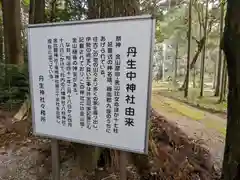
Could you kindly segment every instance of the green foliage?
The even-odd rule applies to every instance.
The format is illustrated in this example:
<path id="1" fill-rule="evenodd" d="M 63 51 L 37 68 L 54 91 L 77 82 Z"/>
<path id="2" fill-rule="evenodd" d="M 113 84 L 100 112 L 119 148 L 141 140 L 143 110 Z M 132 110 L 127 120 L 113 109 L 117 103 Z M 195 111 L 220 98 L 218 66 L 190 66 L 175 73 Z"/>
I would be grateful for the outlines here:
<path id="1" fill-rule="evenodd" d="M 183 5 L 176 8 L 175 8 L 168 12 L 167 13 L 164 17 L 163 21 L 162 21 L 158 24 L 161 24 L 161 30 L 163 38 L 164 39 L 175 38 L 173 37 L 177 38 L 178 41 L 185 41 L 186 39 L 187 26 L 186 17 L 187 16 L 186 11 L 186 6 Z"/>
<path id="2" fill-rule="evenodd" d="M 29 6 L 30 4 L 30 0 L 23 0 L 22 3 L 24 6 Z"/>
<path id="3" fill-rule="evenodd" d="M 1 64 L 1 68 L 0 87 L 0 100 L 1 104 L 11 104 L 20 103 L 25 100 L 26 97 L 29 92 L 28 72 L 28 69 L 26 64 L 25 64 L 21 66 L 17 65 L 7 64 L 8 65 Z"/>
<path id="4" fill-rule="evenodd" d="M 56 7 L 55 12 L 51 12 L 53 11 L 52 7 L 52 3 L 50 0 L 47 4 L 47 8 L 45 10 L 47 21 L 51 22 L 50 21 L 52 13 L 54 14 L 54 22 L 66 21 L 75 20 L 81 20 L 86 13 L 86 0 L 57 0 L 55 6 L 56 4 Z"/>

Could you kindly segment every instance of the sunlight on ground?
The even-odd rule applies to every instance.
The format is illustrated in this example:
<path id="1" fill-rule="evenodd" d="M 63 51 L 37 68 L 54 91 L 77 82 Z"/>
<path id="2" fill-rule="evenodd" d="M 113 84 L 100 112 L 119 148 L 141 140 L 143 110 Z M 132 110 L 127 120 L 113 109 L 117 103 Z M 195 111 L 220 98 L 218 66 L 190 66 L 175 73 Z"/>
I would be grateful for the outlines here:
<path id="1" fill-rule="evenodd" d="M 179 119 L 180 117 L 184 116 L 192 120 L 196 120 L 202 123 L 203 123 L 206 128 L 213 129 L 215 130 L 224 136 L 226 135 L 226 123 L 225 119 L 223 119 L 217 116 L 206 116 L 204 111 L 188 106 L 183 103 L 158 95 L 160 94 L 153 93 L 152 98 L 152 106 L 155 110 L 161 114 L 161 112 L 166 112 L 170 114 L 173 113 L 171 114 L 179 115 Z"/>
<path id="2" fill-rule="evenodd" d="M 158 92 L 165 97 L 168 97 L 173 98 L 182 102 L 187 103 L 190 105 L 197 107 L 214 112 L 222 113 L 226 113 L 227 109 L 227 102 L 219 103 L 219 97 L 216 97 L 215 98 L 213 90 L 212 92 L 211 89 L 207 89 L 204 93 L 204 97 L 200 98 L 199 97 L 200 92 L 198 88 L 189 88 L 189 95 L 187 99 L 183 97 L 184 92 L 182 91 L 178 91 L 175 89 L 173 87 L 171 82 L 161 82 L 159 83 L 153 82 L 153 90 L 154 92 Z"/>
<path id="3" fill-rule="evenodd" d="M 183 92 L 178 91 L 174 90 L 172 84 L 167 82 L 161 82 L 159 83 L 153 82 L 152 87 L 153 87 L 152 100 L 152 106 L 155 110 L 159 112 L 159 113 L 164 112 L 172 113 L 180 117 L 184 116 L 190 119 L 199 121 L 199 122 L 203 123 L 206 128 L 213 129 L 215 130 L 224 136 L 226 135 L 226 120 L 211 113 L 211 111 L 217 111 L 215 112 L 226 113 L 227 103 L 218 103 L 218 98 L 213 96 L 213 92 L 209 91 L 206 91 L 203 98 L 199 98 L 199 90 L 197 89 L 190 88 L 189 93 L 189 98 L 185 99 L 183 96 Z M 201 110 L 203 109 L 208 111 Z M 206 112 L 209 111 L 210 113 Z"/>
<path id="4" fill-rule="evenodd" d="M 172 108 L 176 110 L 177 112 L 194 120 L 200 120 L 204 118 L 205 116 L 203 112 L 199 111 L 196 110 L 190 107 L 189 107 L 182 103 L 175 101 L 170 100 L 172 99 L 166 99 L 165 102 L 167 104 Z"/>

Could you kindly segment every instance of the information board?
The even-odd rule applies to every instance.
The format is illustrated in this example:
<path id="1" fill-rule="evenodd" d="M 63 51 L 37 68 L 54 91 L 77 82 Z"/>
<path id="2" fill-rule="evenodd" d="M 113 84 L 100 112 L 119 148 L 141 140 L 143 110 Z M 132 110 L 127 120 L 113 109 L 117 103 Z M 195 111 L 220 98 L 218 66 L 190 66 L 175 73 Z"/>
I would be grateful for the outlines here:
<path id="1" fill-rule="evenodd" d="M 34 133 L 38 135 L 98 146 L 113 148 L 132 152 L 143 153 L 147 153 L 148 135 L 148 123 L 151 92 L 151 60 L 154 37 L 155 21 L 151 16 L 135 16 L 137 17 L 114 18 L 61 23 L 29 25 L 28 30 L 29 67 L 30 75 Z"/>

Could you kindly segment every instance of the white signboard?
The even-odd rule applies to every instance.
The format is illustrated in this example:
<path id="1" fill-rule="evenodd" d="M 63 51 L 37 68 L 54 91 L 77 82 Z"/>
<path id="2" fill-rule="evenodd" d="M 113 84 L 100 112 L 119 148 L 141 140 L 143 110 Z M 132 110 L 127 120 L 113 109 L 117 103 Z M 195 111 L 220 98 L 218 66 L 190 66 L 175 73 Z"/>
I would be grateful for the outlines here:
<path id="1" fill-rule="evenodd" d="M 29 66 L 30 72 L 33 109 L 33 124 L 35 134 L 49 137 L 105 147 L 114 148 L 127 151 L 142 153 L 147 153 L 148 125 L 149 105 L 151 77 L 151 61 L 152 47 L 154 36 L 154 20 L 149 16 L 136 16 L 138 17 L 117 18 L 61 23 L 30 25 L 28 29 L 29 57 Z"/>

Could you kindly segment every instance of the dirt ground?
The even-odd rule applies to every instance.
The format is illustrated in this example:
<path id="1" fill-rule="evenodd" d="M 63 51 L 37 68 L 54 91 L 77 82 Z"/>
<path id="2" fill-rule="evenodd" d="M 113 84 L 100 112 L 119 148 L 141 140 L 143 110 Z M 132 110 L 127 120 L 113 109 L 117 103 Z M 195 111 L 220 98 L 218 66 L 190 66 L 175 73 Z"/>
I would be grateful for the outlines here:
<path id="1" fill-rule="evenodd" d="M 164 96 L 160 95 L 157 91 L 153 91 L 152 102 L 152 107 L 162 116 L 167 117 L 167 120 L 172 123 L 177 127 L 181 129 L 188 137 L 193 139 L 202 146 L 208 150 L 211 154 L 213 159 L 214 164 L 218 169 L 221 167 L 223 158 L 224 148 L 226 129 L 226 119 L 223 118 L 205 111 L 200 110 L 186 104 Z"/>
<path id="2" fill-rule="evenodd" d="M 212 160 L 212 155 L 206 148 L 201 145 L 194 139 L 192 139 L 172 122 L 172 120 L 168 120 L 157 112 L 153 110 L 151 118 L 151 123 L 149 147 L 149 155 L 145 156 L 133 154 L 129 154 L 129 163 L 127 167 L 128 179 L 135 180 L 201 180 L 213 180 L 219 178 L 219 173 Z M 27 121 L 14 122 L 11 114 L 1 111 L 0 122 L 0 180 L 51 180 L 51 161 L 50 140 L 36 137 L 31 134 L 31 124 Z M 66 142 L 61 142 L 60 148 L 61 160 L 61 179 L 66 180 L 82 180 L 86 179 L 93 180 L 114 180 L 119 179 L 118 175 L 118 171 L 110 171 L 110 167 L 106 167 L 102 168 L 96 167 L 96 171 L 90 173 L 86 173 L 80 169 L 76 162 L 74 149 Z"/>

